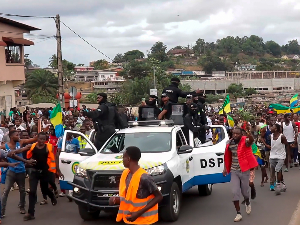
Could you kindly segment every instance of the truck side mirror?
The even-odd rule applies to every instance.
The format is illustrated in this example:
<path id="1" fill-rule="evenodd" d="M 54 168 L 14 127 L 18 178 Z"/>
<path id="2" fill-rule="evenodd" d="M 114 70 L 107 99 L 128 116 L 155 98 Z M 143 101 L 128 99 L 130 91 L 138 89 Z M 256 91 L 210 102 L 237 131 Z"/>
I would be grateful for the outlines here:
<path id="1" fill-rule="evenodd" d="M 178 150 L 178 154 L 182 154 L 191 153 L 193 151 L 193 147 L 192 147 L 188 145 L 185 145 L 181 146 Z"/>
<path id="2" fill-rule="evenodd" d="M 95 150 L 91 148 L 83 148 L 85 149 L 80 149 L 78 153 L 79 154 L 82 156 L 91 156 L 95 155 Z"/>

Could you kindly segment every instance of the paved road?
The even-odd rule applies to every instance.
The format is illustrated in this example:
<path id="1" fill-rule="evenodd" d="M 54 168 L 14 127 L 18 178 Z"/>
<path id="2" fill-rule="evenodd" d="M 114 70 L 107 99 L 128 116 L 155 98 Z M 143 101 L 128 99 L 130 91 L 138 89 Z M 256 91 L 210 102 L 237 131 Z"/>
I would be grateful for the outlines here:
<path id="1" fill-rule="evenodd" d="M 252 212 L 250 216 L 246 215 L 244 207 L 242 209 L 243 220 L 238 224 L 249 225 L 271 224 L 276 225 L 288 225 L 294 211 L 300 199 L 300 172 L 298 168 L 292 168 L 289 173 L 284 173 L 285 180 L 288 188 L 287 192 L 279 196 L 275 196 L 274 192 L 270 192 L 267 184 L 264 188 L 259 186 L 260 182 L 259 178 L 260 172 L 257 173 L 256 181 L 257 189 L 257 198 L 252 201 Z M 233 220 L 235 216 L 235 212 L 231 200 L 230 184 L 219 184 L 214 186 L 212 195 L 207 197 L 198 197 L 196 189 L 192 189 L 184 195 L 181 215 L 178 221 L 172 224 L 177 225 L 181 224 L 198 225 L 204 224 L 207 225 L 215 225 L 219 224 L 226 225 L 234 224 Z M 36 212 L 36 220 L 26 222 L 23 224 L 34 225 L 54 225 L 58 224 L 69 225 L 111 225 L 116 224 L 114 215 L 101 214 L 99 220 L 90 222 L 83 222 L 77 212 L 77 207 L 75 203 L 69 203 L 66 198 L 60 198 L 57 206 L 55 207 L 48 205 L 43 206 L 37 205 Z M 22 215 L 18 214 L 17 203 L 18 205 L 18 191 L 12 191 L 8 200 L 8 210 L 2 224 L 17 225 L 23 222 Z M 158 224 L 167 224 L 160 221 Z"/>

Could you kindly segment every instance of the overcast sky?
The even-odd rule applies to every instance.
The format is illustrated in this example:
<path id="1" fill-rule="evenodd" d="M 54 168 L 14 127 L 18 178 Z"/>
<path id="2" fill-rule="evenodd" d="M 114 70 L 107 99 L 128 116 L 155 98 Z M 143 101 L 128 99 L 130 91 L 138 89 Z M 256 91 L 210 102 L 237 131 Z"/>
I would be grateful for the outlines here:
<path id="1" fill-rule="evenodd" d="M 170 48 L 180 45 L 184 46 L 193 45 L 199 37 L 211 42 L 227 36 L 247 36 L 254 34 L 263 37 L 265 41 L 270 40 L 276 41 L 280 44 L 284 44 L 289 40 L 296 38 L 300 40 L 299 24 L 300 20 L 300 0 L 294 0 L 62 0 L 13 0 L 1 0 L 1 13 L 41 16 L 54 16 L 59 13 L 62 21 L 97 48 L 112 59 L 118 53 L 123 53 L 130 50 L 138 49 L 146 53 L 156 41 L 162 41 Z M 8 17 L 13 19 L 41 29 L 41 31 L 32 32 L 31 36 L 25 35 L 29 39 L 34 40 L 35 46 L 25 47 L 25 52 L 34 63 L 44 67 L 48 66 L 49 57 L 56 52 L 56 42 L 55 38 L 43 39 L 40 35 L 53 36 L 56 32 L 54 19 Z M 102 59 L 110 60 L 84 42 L 63 25 L 61 25 L 63 58 L 78 64 L 83 63 L 87 65 L 91 61 Z"/>

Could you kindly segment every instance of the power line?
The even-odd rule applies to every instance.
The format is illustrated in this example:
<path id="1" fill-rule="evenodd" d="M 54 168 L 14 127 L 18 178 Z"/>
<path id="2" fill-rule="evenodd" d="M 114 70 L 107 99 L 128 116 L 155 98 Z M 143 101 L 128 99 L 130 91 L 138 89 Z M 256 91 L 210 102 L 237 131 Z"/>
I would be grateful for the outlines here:
<path id="1" fill-rule="evenodd" d="M 15 34 L 17 35 L 22 34 L 30 36 L 34 36 L 49 37 L 54 37 L 54 35 L 52 36 L 39 34 L 35 34 L 20 32 L 14 32 L 8 31 L 0 30 L 0 33 Z"/>
<path id="2" fill-rule="evenodd" d="M 29 18 L 54 18 L 56 17 L 44 16 L 32 16 L 24 15 L 12 14 L 0 13 L 0 15 L 8 16 L 12 17 L 16 17 Z"/>
<path id="3" fill-rule="evenodd" d="M 85 42 L 100 53 L 109 59 L 113 62 L 113 59 L 112 59 L 108 56 L 102 52 L 94 46 L 87 41 L 77 33 L 68 26 L 62 21 L 60 21 L 61 23 L 76 35 Z"/>

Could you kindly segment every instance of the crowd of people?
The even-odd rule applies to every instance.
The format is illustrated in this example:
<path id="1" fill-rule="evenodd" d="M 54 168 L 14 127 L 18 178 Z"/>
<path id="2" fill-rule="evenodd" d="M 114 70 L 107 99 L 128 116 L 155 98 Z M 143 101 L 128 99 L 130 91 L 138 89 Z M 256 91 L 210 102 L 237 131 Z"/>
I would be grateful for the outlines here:
<path id="1" fill-rule="evenodd" d="M 225 150 L 224 163 L 224 176 L 230 173 L 233 197 L 233 201 L 237 214 L 234 221 L 240 221 L 242 217 L 239 202 L 242 194 L 247 214 L 251 213 L 251 199 L 256 198 L 256 191 L 254 183 L 255 171 L 260 167 L 262 176 L 260 186 L 270 182 L 270 191 L 274 191 L 278 195 L 287 190 L 282 171 L 287 172 L 292 168 L 299 166 L 299 155 L 298 150 L 300 123 L 298 115 L 290 113 L 282 115 L 270 110 L 264 106 L 243 107 L 242 111 L 246 111 L 252 115 L 250 119 L 246 119 L 241 116 L 240 109 L 234 109 L 229 113 L 235 123 L 231 125 L 226 114 L 219 114 L 219 108 L 205 104 L 205 94 L 199 90 L 187 93 L 181 91 L 178 87 L 180 82 L 179 78 L 172 78 L 170 86 L 164 89 L 158 106 L 159 97 L 151 95 L 148 100 L 143 100 L 139 108 L 138 115 L 132 115 L 127 108 L 121 107 L 117 108 L 115 104 L 108 102 L 106 93 L 99 93 L 97 99 L 100 106 L 95 110 L 88 109 L 83 105 L 81 109 L 72 108 L 62 109 L 64 130 L 76 130 L 88 137 L 94 128 L 96 132 L 94 143 L 98 150 L 112 134 L 118 129 L 126 128 L 129 120 L 166 119 L 172 119 L 173 105 L 177 103 L 179 97 L 185 98 L 186 102 L 183 115 L 183 126 L 192 131 L 200 144 L 210 141 L 216 144 L 224 139 L 224 132 L 219 128 L 210 128 L 211 125 L 220 125 L 225 127 L 230 139 Z M 58 188 L 56 184 L 56 179 L 63 176 L 59 168 L 58 160 L 63 143 L 62 137 L 56 137 L 54 128 L 50 121 L 53 108 L 43 109 L 31 109 L 27 107 L 22 113 L 16 108 L 12 108 L 7 118 L 1 122 L 0 133 L 0 140 L 1 144 L 0 151 L 1 182 L 5 187 L 2 195 L 1 210 L 1 218 L 5 218 L 7 200 L 10 192 L 18 188 L 20 193 L 19 210 L 21 214 L 25 214 L 24 221 L 35 219 L 35 207 L 37 200 L 38 182 L 43 198 L 39 201 L 41 205 L 48 204 L 48 198 L 54 207 L 57 203 L 57 198 L 66 196 L 66 191 Z M 66 151 L 76 153 L 86 145 L 85 138 L 67 135 L 66 140 Z M 123 160 L 128 159 L 128 168 L 132 167 L 134 171 L 140 171 L 140 175 L 144 175 L 145 171 L 140 170 L 137 163 L 140 157 L 138 148 L 130 147 Z M 150 179 L 148 195 L 154 194 L 158 202 L 161 198 L 154 184 Z M 26 191 L 28 194 L 28 211 L 25 210 L 26 198 Z M 120 203 L 120 199 L 111 199 L 110 204 Z M 26 178 L 29 178 L 29 187 L 25 190 Z"/>

